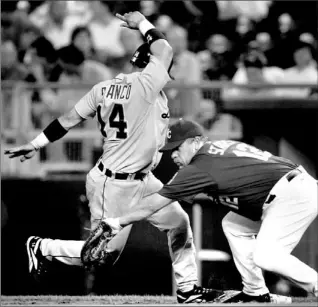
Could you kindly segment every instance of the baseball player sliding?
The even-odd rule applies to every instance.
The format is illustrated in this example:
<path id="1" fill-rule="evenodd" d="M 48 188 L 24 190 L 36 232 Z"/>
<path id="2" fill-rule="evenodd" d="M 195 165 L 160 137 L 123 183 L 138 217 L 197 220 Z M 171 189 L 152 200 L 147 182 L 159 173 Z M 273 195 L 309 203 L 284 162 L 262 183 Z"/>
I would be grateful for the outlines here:
<path id="1" fill-rule="evenodd" d="M 291 253 L 308 227 L 317 215 L 317 181 L 307 173 L 305 169 L 286 159 L 275 156 L 270 153 L 240 142 L 228 140 L 210 142 L 203 136 L 202 129 L 195 122 L 180 120 L 171 126 L 170 138 L 162 150 L 172 150 L 172 158 L 180 169 L 171 182 L 167 184 L 158 192 L 147 197 L 127 215 L 119 218 L 111 218 L 103 221 L 105 229 L 111 227 L 108 231 L 109 235 L 117 235 L 122 227 L 147 217 L 175 201 L 184 201 L 192 203 L 196 195 L 200 193 L 206 193 L 214 199 L 214 204 L 220 204 L 229 207 L 231 211 L 226 215 L 222 222 L 223 229 L 230 246 L 236 266 L 241 275 L 243 284 L 243 291 L 223 302 L 227 303 L 250 302 L 265 302 L 288 303 L 292 300 L 286 297 L 269 294 L 262 273 L 262 269 L 276 273 L 288 279 L 298 286 L 318 297 L 317 272 L 295 257 Z"/>
<path id="2" fill-rule="evenodd" d="M 162 89 L 170 79 L 169 73 L 173 56 L 172 49 L 162 34 L 138 11 L 116 16 L 124 22 L 122 26 L 141 31 L 147 42 L 138 48 L 131 60 L 135 71 L 129 74 L 119 74 L 112 80 L 101 82 L 94 86 L 75 106 L 72 110 L 55 120 L 45 128 L 43 132 L 28 144 L 4 151 L 11 158 L 19 157 L 22 162 L 33 157 L 40 148 L 63 137 L 69 130 L 88 118 L 96 115 L 101 133 L 104 138 L 103 154 L 87 176 L 86 189 L 91 215 L 91 233 L 89 241 L 98 233 L 100 221 L 106 218 L 114 218 L 126 214 L 145 197 L 159 191 L 163 185 L 151 172 L 159 162 L 161 157 L 159 149 L 163 147 L 168 129 L 169 113 L 166 97 Z M 197 271 L 193 238 L 188 215 L 176 201 L 169 206 L 147 218 L 149 222 L 159 229 L 166 232 L 178 291 L 178 301 L 182 303 L 210 301 L 221 292 L 197 286 Z M 69 265 L 82 265 L 81 252 L 85 242 L 56 240 L 31 236 L 26 243 L 29 260 L 29 271 L 38 280 L 47 269 L 47 261 L 53 258 Z M 102 252 L 106 255 L 105 263 L 113 265 L 120 255 L 126 243 L 132 226 L 128 225 L 107 246 Z"/>

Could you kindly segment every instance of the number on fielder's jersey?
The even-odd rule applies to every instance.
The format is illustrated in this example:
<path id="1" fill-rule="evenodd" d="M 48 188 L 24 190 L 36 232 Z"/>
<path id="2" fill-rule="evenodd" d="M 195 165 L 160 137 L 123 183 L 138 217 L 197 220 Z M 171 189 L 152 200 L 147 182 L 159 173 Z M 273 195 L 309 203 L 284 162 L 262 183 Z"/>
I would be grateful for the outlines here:
<path id="1" fill-rule="evenodd" d="M 272 154 L 266 151 L 263 151 L 253 146 L 243 143 L 235 141 L 227 140 L 224 140 L 220 141 L 216 141 L 212 143 L 208 151 L 211 154 L 219 155 L 223 155 L 226 153 L 230 154 L 231 153 L 238 157 L 248 157 L 253 158 L 264 161 L 268 161 Z"/>
<path id="2" fill-rule="evenodd" d="M 111 128 L 115 128 L 119 130 L 116 133 L 116 137 L 119 139 L 125 139 L 127 138 L 127 134 L 125 130 L 127 129 L 127 122 L 125 121 L 124 112 L 123 106 L 120 104 L 114 104 L 112 111 L 109 117 L 109 125 Z M 105 131 L 105 127 L 106 125 L 101 116 L 101 106 L 99 105 L 97 109 L 97 117 L 100 124 L 100 129 L 101 133 L 104 137 L 108 137 Z M 117 119 L 115 118 L 118 117 Z"/>
<path id="3" fill-rule="evenodd" d="M 266 151 L 263 151 L 254 147 L 255 146 L 248 145 L 244 143 L 240 143 L 236 145 L 234 151 L 233 149 L 233 153 L 237 156 L 242 157 L 249 157 L 265 161 L 269 161 L 268 160 L 272 155 L 272 154 Z"/>

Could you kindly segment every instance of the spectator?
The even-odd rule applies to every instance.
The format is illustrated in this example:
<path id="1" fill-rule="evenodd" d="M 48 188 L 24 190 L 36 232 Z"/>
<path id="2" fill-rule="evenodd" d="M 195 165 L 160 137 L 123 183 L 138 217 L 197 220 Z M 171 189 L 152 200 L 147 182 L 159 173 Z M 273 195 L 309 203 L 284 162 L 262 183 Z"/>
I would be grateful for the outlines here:
<path id="1" fill-rule="evenodd" d="M 142 38 L 140 35 L 139 31 L 132 31 L 126 28 L 122 28 L 120 32 L 120 41 L 124 49 L 124 53 L 123 56 L 114 58 L 113 57 L 111 67 L 112 71 L 112 75 L 115 76 L 120 73 L 130 73 L 131 71 L 131 67 L 130 60 L 135 51 L 143 42 Z"/>
<path id="2" fill-rule="evenodd" d="M 281 14 L 278 19 L 278 29 L 274 35 L 275 57 L 275 61 L 274 65 L 284 69 L 294 66 L 293 54 L 292 49 L 293 51 L 293 46 L 297 41 L 299 36 L 296 29 L 295 22 L 289 14 Z"/>
<path id="3" fill-rule="evenodd" d="M 304 84 L 310 84 L 317 85 L 318 79 L 318 75 L 317 64 L 313 58 L 313 48 L 311 44 L 302 41 L 298 41 L 298 42 L 294 47 L 294 51 L 293 55 L 295 66 L 292 67 L 285 70 L 283 82 L 285 83 Z M 306 88 L 292 88 L 281 90 L 281 95 L 296 97 L 308 97 L 312 89 Z"/>
<path id="4" fill-rule="evenodd" d="M 67 77 L 66 79 L 72 80 L 72 82 L 78 82 L 94 84 L 111 78 L 112 74 L 111 70 L 103 64 L 93 60 L 85 59 L 85 56 L 83 52 L 75 46 L 71 44 L 62 48 L 58 50 L 60 64 L 63 69 L 63 72 L 59 81 L 62 82 L 63 78 Z"/>
<path id="5" fill-rule="evenodd" d="M 312 45 L 314 49 L 317 49 L 318 45 L 317 47 L 317 42 L 312 34 L 307 32 L 303 32 L 305 33 L 301 33 L 299 37 L 299 40 L 307 43 Z"/>
<path id="6" fill-rule="evenodd" d="M 120 57 L 124 55 L 124 49 L 120 41 L 120 33 L 121 27 L 119 26 L 122 22 L 112 14 L 106 1 L 91 1 L 91 7 L 93 11 L 93 15 L 92 19 L 88 25 L 89 29 L 92 34 L 93 43 L 99 56 L 102 60 L 104 64 L 108 58 L 116 57 Z"/>
<path id="7" fill-rule="evenodd" d="M 270 34 L 266 32 L 261 32 L 256 35 L 256 39 L 257 47 L 264 55 L 267 60 L 267 66 L 269 66 L 270 67 L 275 65 L 276 58 L 275 57 L 275 52 L 272 39 Z"/>
<path id="8" fill-rule="evenodd" d="M 6 40 L 1 45 L 1 80 L 20 81 L 25 80 L 28 74 L 27 69 L 17 61 L 17 51 L 15 46 L 12 41 Z M 1 98 L 2 110 L 2 119 L 1 124 L 3 128 L 13 128 L 13 114 L 14 110 L 13 101 L 13 97 L 14 85 L 12 88 L 6 87 L 2 88 Z"/>
<path id="9" fill-rule="evenodd" d="M 19 44 L 21 33 L 23 33 L 25 29 L 31 26 L 32 26 L 32 24 L 29 19 L 27 14 L 25 12 L 17 11 L 13 11 L 15 12 L 6 13 L 2 13 L 1 16 L 1 20 L 2 40 L 12 40 L 17 47 L 19 47 Z"/>
<path id="10" fill-rule="evenodd" d="M 33 42 L 38 38 L 42 36 L 43 36 L 40 29 L 31 24 L 29 24 L 22 30 L 19 36 L 18 43 L 18 57 L 19 61 L 23 63 L 23 62 L 26 52 L 30 47 Z"/>
<path id="11" fill-rule="evenodd" d="M 258 21 L 267 16 L 269 7 L 272 1 L 222 1 L 218 0 L 217 3 L 219 11 L 219 18 L 222 20 L 236 19 L 239 16 L 245 16 L 256 21 Z"/>
<path id="12" fill-rule="evenodd" d="M 77 26 L 87 23 L 90 17 L 88 11 L 86 15 L 80 15 L 70 14 L 69 7 L 70 5 L 68 1 L 46 1 L 44 4 L 35 9 L 35 11 L 30 14 L 30 19 L 32 23 L 43 30 L 44 35 L 53 45 L 55 49 L 57 49 L 69 44 L 70 43 L 72 30 Z"/>
<path id="13" fill-rule="evenodd" d="M 30 46 L 27 50 L 23 59 L 24 64 L 28 65 L 28 66 L 36 79 L 36 81 L 41 83 L 46 82 L 58 82 L 62 70 L 58 62 L 58 56 L 56 51 L 51 42 L 43 36 L 40 36 L 32 42 Z"/>
<path id="14" fill-rule="evenodd" d="M 187 31 L 182 27 L 175 25 L 166 33 L 166 37 L 172 48 L 174 53 L 174 63 L 171 70 L 171 75 L 178 81 L 186 83 L 192 83 L 199 84 L 202 78 L 199 63 L 195 54 L 188 50 L 187 39 Z M 176 89 L 175 88 L 167 90 L 167 95 L 169 99 L 169 108 L 171 112 L 171 116 L 177 117 L 181 116 L 189 118 L 193 116 L 198 107 L 199 102 L 201 98 L 201 91 L 198 89 Z"/>
<path id="15" fill-rule="evenodd" d="M 150 22 L 154 24 L 157 20 L 160 15 L 160 1 L 154 0 L 141 0 L 139 4 L 140 6 L 140 11 Z"/>
<path id="16" fill-rule="evenodd" d="M 154 24 L 158 30 L 162 32 L 162 33 L 166 33 L 170 27 L 172 27 L 174 22 L 173 21 L 170 16 L 163 14 L 161 15 L 160 15 Z"/>
<path id="17" fill-rule="evenodd" d="M 8 41 L 3 41 L 1 45 L 1 80 L 10 80 L 12 81 L 25 80 L 28 74 L 27 68 L 17 61 L 17 51 L 16 47 L 12 41 L 6 40 Z"/>
<path id="18" fill-rule="evenodd" d="M 257 51 L 253 51 L 244 55 L 242 58 L 242 62 L 240 66 L 234 76 L 232 80 L 233 84 L 273 84 L 282 83 L 284 76 L 283 70 L 277 67 L 266 67 L 266 61 L 264 55 Z M 223 90 L 223 99 L 243 98 L 256 97 L 269 97 L 272 95 L 278 95 L 279 91 L 275 89 L 271 90 L 267 88 L 263 89 L 258 89 L 252 88 L 248 89 L 242 88 L 231 88 Z"/>
<path id="19" fill-rule="evenodd" d="M 198 57 L 200 61 L 203 71 L 204 79 L 209 80 L 231 80 L 236 70 L 235 59 L 233 52 L 231 50 L 231 44 L 227 37 L 221 34 L 214 34 L 207 40 L 206 45 L 207 49 L 198 53 Z"/>
<path id="20" fill-rule="evenodd" d="M 59 79 L 62 72 L 62 67 L 59 65 L 57 52 L 51 43 L 43 35 L 33 41 L 28 49 L 27 49 L 23 58 L 23 62 L 30 72 L 29 82 L 36 82 L 43 85 L 47 82 L 57 82 Z M 36 128 L 42 128 L 46 123 L 45 116 L 52 106 L 54 100 L 56 89 L 44 86 L 34 90 L 31 98 L 33 103 L 32 109 L 33 123 Z"/>
<path id="21" fill-rule="evenodd" d="M 84 55 L 85 59 L 90 59 L 99 60 L 94 46 L 92 36 L 90 30 L 85 26 L 77 26 L 79 27 L 75 27 L 71 35 L 71 44 L 82 51 Z"/>
<path id="22" fill-rule="evenodd" d="M 255 39 L 256 34 L 255 31 L 255 24 L 253 20 L 246 16 L 242 15 L 240 15 L 237 19 L 236 21 L 235 28 L 233 35 L 231 37 L 234 46 L 233 51 L 237 59 L 241 54 L 247 52 L 246 47 L 248 43 Z"/>

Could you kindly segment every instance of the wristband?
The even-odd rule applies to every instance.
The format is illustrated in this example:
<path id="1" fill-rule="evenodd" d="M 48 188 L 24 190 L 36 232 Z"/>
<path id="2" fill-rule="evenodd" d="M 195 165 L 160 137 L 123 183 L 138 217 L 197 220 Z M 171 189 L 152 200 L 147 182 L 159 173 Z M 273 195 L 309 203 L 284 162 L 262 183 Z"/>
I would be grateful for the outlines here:
<path id="1" fill-rule="evenodd" d="M 50 142 L 53 142 L 61 138 L 68 132 L 60 123 L 58 119 L 56 119 L 53 121 L 45 128 L 43 132 L 47 138 Z"/>
<path id="2" fill-rule="evenodd" d="M 48 144 L 50 143 L 50 142 L 43 132 L 42 133 L 38 135 L 35 139 L 30 142 L 36 150 L 38 150 L 43 147 L 44 147 Z"/>
<path id="3" fill-rule="evenodd" d="M 163 33 L 162 33 L 158 30 L 155 28 L 148 30 L 145 35 L 145 38 L 149 46 L 154 42 L 157 40 L 162 39 L 166 40 L 166 38 Z"/>
<path id="4" fill-rule="evenodd" d="M 152 24 L 146 19 L 145 19 L 141 21 L 138 26 L 139 30 L 144 37 L 146 33 L 146 32 L 150 30 L 150 29 L 154 29 L 155 28 L 153 24 Z"/>

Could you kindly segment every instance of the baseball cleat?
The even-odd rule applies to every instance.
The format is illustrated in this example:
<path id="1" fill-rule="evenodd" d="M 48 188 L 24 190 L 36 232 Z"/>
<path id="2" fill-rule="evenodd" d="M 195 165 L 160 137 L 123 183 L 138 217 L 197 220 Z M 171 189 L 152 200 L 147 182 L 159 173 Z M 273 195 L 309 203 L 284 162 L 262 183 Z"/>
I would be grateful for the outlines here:
<path id="1" fill-rule="evenodd" d="M 211 289 L 204 288 L 196 285 L 194 285 L 193 289 L 189 291 L 185 292 L 183 292 L 179 290 L 177 290 L 177 299 L 178 303 L 198 303 L 209 302 L 214 301 L 214 299 L 222 295 L 223 291 Z"/>
<path id="2" fill-rule="evenodd" d="M 47 273 L 47 269 L 46 262 L 48 261 L 43 255 L 41 251 L 40 246 L 42 239 L 42 238 L 34 236 L 32 236 L 27 239 L 26 246 L 28 255 L 29 265 L 29 272 L 35 280 L 39 282 L 41 277 Z"/>
<path id="3" fill-rule="evenodd" d="M 267 303 L 286 304 L 290 304 L 292 301 L 291 297 L 267 293 L 262 295 L 254 296 L 249 295 L 244 293 L 245 292 L 239 292 L 239 293 L 229 298 L 222 301 L 222 303 L 256 303 L 254 302 L 261 303 Z"/>

